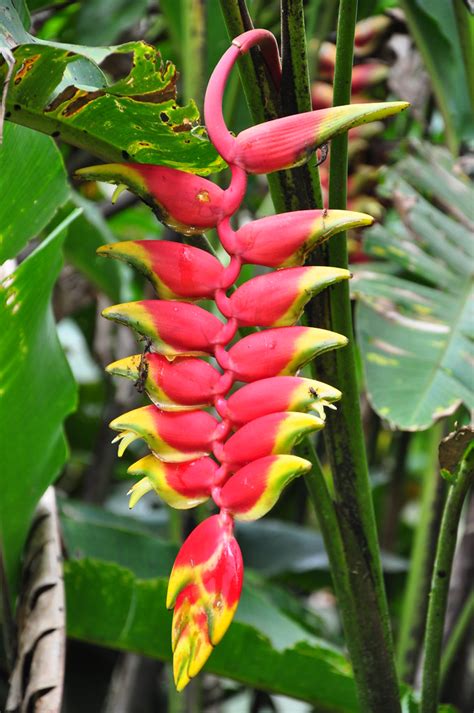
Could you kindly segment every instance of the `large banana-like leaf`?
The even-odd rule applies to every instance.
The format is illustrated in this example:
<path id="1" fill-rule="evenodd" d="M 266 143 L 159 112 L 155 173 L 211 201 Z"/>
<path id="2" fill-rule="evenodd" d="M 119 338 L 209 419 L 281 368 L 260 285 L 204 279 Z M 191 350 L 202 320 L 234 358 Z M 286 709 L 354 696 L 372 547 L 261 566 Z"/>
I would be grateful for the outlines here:
<path id="1" fill-rule="evenodd" d="M 66 217 L 40 245 L 9 275 L 0 283 L 0 420 L 0 438 L 2 457 L 0 472 L 0 546 L 12 597 L 16 592 L 21 555 L 34 509 L 42 494 L 53 481 L 66 461 L 67 449 L 63 429 L 63 421 L 75 408 L 76 386 L 57 336 L 51 305 L 51 293 L 62 263 L 61 250 L 67 227 L 79 214 L 78 210 Z"/>
<path id="2" fill-rule="evenodd" d="M 352 288 L 358 301 L 357 318 L 358 335 L 364 361 L 369 398 L 376 411 L 394 427 L 405 430 L 427 429 L 434 420 L 453 412 L 462 402 L 469 408 L 474 407 L 472 371 L 473 357 L 473 279 L 472 242 L 474 191 L 446 151 L 416 142 L 413 154 L 386 171 L 381 193 L 392 200 L 396 210 L 388 217 L 385 226 L 377 226 L 367 232 L 364 247 L 369 255 L 384 259 L 356 268 Z"/>
<path id="3" fill-rule="evenodd" d="M 109 161 L 135 161 L 145 163 L 156 163 L 204 175 L 224 168 L 224 163 L 199 127 L 199 112 L 193 100 L 184 107 L 177 106 L 177 71 L 173 64 L 162 61 L 159 51 L 144 42 L 131 42 L 117 47 L 95 48 L 41 41 L 24 31 L 12 0 L 6 0 L 0 4 L 0 45 L 13 51 L 15 62 L 7 94 L 6 119 L 52 135 Z M 110 80 L 99 65 L 106 59 L 116 65 L 132 62 L 128 75 L 117 81 Z M 0 58 L 0 88 L 7 77 L 7 64 Z"/>

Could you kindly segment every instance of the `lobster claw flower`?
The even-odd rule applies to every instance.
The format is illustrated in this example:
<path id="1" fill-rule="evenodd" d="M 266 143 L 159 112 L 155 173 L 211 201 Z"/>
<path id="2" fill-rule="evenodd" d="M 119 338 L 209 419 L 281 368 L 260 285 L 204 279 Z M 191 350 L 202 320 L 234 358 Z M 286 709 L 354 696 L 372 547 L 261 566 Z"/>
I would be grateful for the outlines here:
<path id="1" fill-rule="evenodd" d="M 121 323 L 131 327 L 138 333 L 151 340 L 154 350 L 170 358 L 180 355 L 204 355 L 213 353 L 213 347 L 224 325 L 216 317 L 200 307 L 192 304 L 159 300 L 145 300 L 111 306 L 103 310 L 102 315 L 107 318 Z"/>
<path id="2" fill-rule="evenodd" d="M 213 648 L 222 638 L 231 622 L 238 604 L 242 587 L 243 567 L 240 549 L 232 533 L 232 519 L 224 513 L 202 521 L 185 541 L 178 554 L 169 580 L 167 599 L 167 608 L 174 608 L 172 628 L 173 667 L 176 686 L 179 691 L 198 673 L 207 660 Z"/>
<path id="3" fill-rule="evenodd" d="M 231 420 L 234 425 L 240 426 L 262 416 L 272 413 L 287 411 L 300 412 L 315 411 L 321 419 L 325 419 L 324 407 L 333 407 L 332 404 L 340 399 L 342 395 L 338 389 L 329 385 L 315 380 L 293 376 L 278 376 L 252 382 L 235 391 L 228 399 L 225 416 Z"/>
<path id="4" fill-rule="evenodd" d="M 292 412 L 279 412 L 260 417 L 244 425 L 226 441 L 223 447 L 221 460 L 229 465 L 233 469 L 265 456 L 289 453 L 292 449 L 303 437 L 311 432 L 319 430 L 324 427 L 324 421 L 314 415 Z"/>
<path id="5" fill-rule="evenodd" d="M 106 164 L 83 168 L 76 171 L 77 176 L 87 180 L 98 180 L 125 186 L 136 194 L 156 212 L 160 220 L 172 229 L 186 235 L 198 234 L 217 225 L 225 217 L 232 214 L 236 210 L 235 198 L 207 179 L 169 167 L 129 163 L 131 164 Z"/>
<path id="6" fill-rule="evenodd" d="M 233 373 L 236 380 L 247 382 L 255 381 L 279 375 L 294 375 L 303 366 L 317 355 L 334 348 L 342 347 L 347 344 L 347 338 L 337 333 L 326 330 L 308 327 L 294 326 L 272 329 L 248 335 L 235 344 L 226 354 L 228 364 L 222 364 L 223 368 L 229 368 Z"/>
<path id="7" fill-rule="evenodd" d="M 220 501 L 221 507 L 226 508 L 235 519 L 244 521 L 255 520 L 267 514 L 275 504 L 286 486 L 295 478 L 311 470 L 311 462 L 299 457 L 291 455 L 271 455 L 254 461 L 240 469 L 226 482 L 220 494 Z"/>
<path id="8" fill-rule="evenodd" d="M 160 459 L 166 462 L 177 463 L 199 458 L 211 452 L 215 433 L 218 421 L 205 411 L 196 411 L 169 413 L 160 411 L 153 405 L 149 405 L 128 412 L 116 418 L 110 423 L 110 427 L 120 433 L 112 442 L 119 442 L 119 457 L 123 454 L 128 445 L 135 440 L 141 438 L 145 441 L 152 452 Z"/>
<path id="9" fill-rule="evenodd" d="M 107 373 L 126 377 L 138 383 L 142 380 L 142 386 L 153 403 L 162 410 L 169 411 L 191 410 L 211 405 L 221 376 L 219 372 L 209 364 L 201 359 L 176 357 L 172 362 L 160 354 L 150 352 L 142 355 L 136 355 L 121 359 L 108 365 L 106 369 Z"/>
<path id="10" fill-rule="evenodd" d="M 314 152 L 318 148 L 334 137 L 356 126 L 372 121 L 386 118 L 402 111 L 408 107 L 407 102 L 386 102 L 378 103 L 355 104 L 333 107 L 272 120 L 249 128 L 240 133 L 235 140 L 233 162 L 249 173 L 257 174 L 267 173 L 290 168 L 304 164 Z"/>
<path id="11" fill-rule="evenodd" d="M 229 316 L 234 317 L 240 326 L 251 326 L 274 327 L 289 326 L 295 324 L 302 314 L 305 304 L 315 295 L 328 286 L 350 277 L 350 273 L 345 269 L 317 266 L 291 268 L 258 276 L 247 281 L 233 293 L 229 300 Z M 267 298 L 271 294 L 271 301 Z"/>
<path id="12" fill-rule="evenodd" d="M 218 260 L 207 252 L 198 248 L 175 242 L 160 240 L 143 240 L 111 243 L 100 247 L 97 251 L 99 255 L 118 259 L 128 263 L 147 277 L 150 281 L 161 299 L 192 301 L 202 299 L 213 299 L 215 290 L 220 286 L 220 281 L 224 268 Z"/>
<path id="13" fill-rule="evenodd" d="M 223 241 L 224 247 L 230 252 L 239 255 L 242 262 L 276 268 L 288 267 L 302 265 L 306 257 L 315 247 L 335 234 L 345 230 L 371 225 L 374 219 L 366 214 L 340 210 L 304 210 L 270 216 L 246 224 L 237 231 L 233 244 L 227 244 Z"/>
<path id="14" fill-rule="evenodd" d="M 134 476 L 144 476 L 129 491 L 130 498 L 129 507 L 133 508 L 140 498 L 146 493 L 154 490 L 157 495 L 170 506 L 179 509 L 188 509 L 204 502 L 210 497 L 214 478 L 218 465 L 210 457 L 203 457 L 196 460 L 180 463 L 169 463 L 161 461 L 152 454 L 149 454 L 132 465 L 127 472 Z"/>

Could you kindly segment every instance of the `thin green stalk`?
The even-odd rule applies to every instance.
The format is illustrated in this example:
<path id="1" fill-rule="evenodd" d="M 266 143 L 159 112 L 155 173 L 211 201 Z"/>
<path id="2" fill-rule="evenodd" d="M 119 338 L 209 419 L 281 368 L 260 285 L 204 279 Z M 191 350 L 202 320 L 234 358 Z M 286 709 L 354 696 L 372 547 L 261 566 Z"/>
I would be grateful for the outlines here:
<path id="1" fill-rule="evenodd" d="M 291 115 L 304 112 L 311 111 L 312 107 L 306 44 L 306 39 L 303 4 L 300 0 L 281 0 L 281 35 L 282 69 L 281 100 L 283 115 Z M 314 157 L 304 165 L 291 171 L 296 184 L 298 209 L 322 207 L 322 195 L 318 169 L 316 165 L 316 158 Z"/>
<path id="2" fill-rule="evenodd" d="M 442 688 L 453 663 L 457 653 L 464 640 L 468 628 L 474 620 L 474 592 L 471 592 L 461 611 L 450 636 L 445 646 L 442 654 L 440 670 L 440 688 Z"/>
<path id="3" fill-rule="evenodd" d="M 313 323 L 343 334 L 349 338 L 349 346 L 322 356 L 317 365 L 318 376 L 342 389 L 343 398 L 337 412 L 328 418 L 324 436 L 333 475 L 337 515 L 350 579 L 352 596 L 357 618 L 357 636 L 355 642 L 349 642 L 362 709 L 368 712 L 399 713 L 400 704 L 387 602 L 385 593 L 367 463 L 359 400 L 349 287 L 341 284 L 314 302 L 313 309 Z M 357 11 L 357 0 L 341 0 L 339 7 L 336 62 L 334 84 L 334 105 L 348 104 L 350 100 L 354 36 Z M 329 201 L 331 209 L 345 209 L 347 193 L 348 138 L 346 134 L 333 139 L 331 149 Z M 334 266 L 347 267 L 348 261 L 346 234 L 337 234 L 318 253 L 318 261 Z"/>
<path id="4" fill-rule="evenodd" d="M 449 584 L 460 518 L 465 497 L 470 487 L 474 482 L 474 446 L 462 462 L 457 476 L 448 493 L 440 530 L 431 586 L 424 649 L 424 661 L 423 665 L 420 713 L 436 713 L 438 706 L 441 656 L 446 608 L 449 590 Z"/>
<path id="5" fill-rule="evenodd" d="M 357 613 L 354 608 L 351 593 L 351 585 L 345 558 L 344 547 L 332 498 L 332 486 L 326 479 L 312 440 L 308 438 L 296 448 L 298 455 L 312 462 L 312 470 L 305 475 L 305 483 L 317 516 L 329 561 L 331 577 L 333 582 L 340 614 L 347 642 L 357 640 Z"/>
<path id="6" fill-rule="evenodd" d="M 167 713 L 187 713 L 186 700 L 185 696 L 180 693 L 176 690 L 174 682 L 172 665 L 168 664 L 165 669 L 167 681 Z"/>
<path id="7" fill-rule="evenodd" d="M 422 57 L 429 74 L 436 102 L 443 117 L 445 128 L 446 142 L 451 152 L 454 156 L 458 156 L 459 146 L 459 141 L 449 104 L 444 89 L 442 80 L 439 74 L 431 52 L 425 41 L 425 35 L 426 29 L 421 27 L 418 23 L 416 15 L 413 11 L 413 4 L 412 0 L 400 0 L 400 5 L 403 11 L 410 32 Z"/>
<path id="8" fill-rule="evenodd" d="M 204 59 L 205 37 L 205 4 L 203 0 L 181 0 L 181 15 L 183 24 L 181 61 L 182 65 L 182 91 L 186 102 L 193 98 L 201 109 L 204 95 Z"/>
<path id="9" fill-rule="evenodd" d="M 472 111 L 474 111 L 474 20 L 462 0 L 452 0 L 454 14 L 457 26 L 461 51 L 463 59 L 467 82 L 467 89 L 469 94 Z"/>
<path id="10" fill-rule="evenodd" d="M 445 496 L 445 482 L 438 474 L 438 446 L 442 436 L 442 424 L 436 424 L 430 431 L 426 447 L 430 455 L 429 462 L 423 476 L 420 511 L 410 558 L 410 566 L 403 601 L 397 647 L 397 667 L 400 678 L 410 685 L 414 682 L 423 639 L 429 590 L 439 528 Z"/>

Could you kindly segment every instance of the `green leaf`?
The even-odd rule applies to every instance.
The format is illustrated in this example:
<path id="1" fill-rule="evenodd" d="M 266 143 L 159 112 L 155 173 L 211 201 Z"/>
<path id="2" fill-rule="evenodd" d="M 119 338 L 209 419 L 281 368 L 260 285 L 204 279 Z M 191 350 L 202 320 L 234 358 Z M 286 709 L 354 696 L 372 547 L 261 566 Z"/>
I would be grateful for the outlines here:
<path id="1" fill-rule="evenodd" d="M 268 517 L 257 521 L 239 524 L 236 529 L 237 537 L 247 565 L 267 577 L 275 577 L 283 575 L 292 575 L 291 582 L 295 582 L 295 575 L 306 575 L 329 570 L 329 564 L 321 533 L 293 523 L 280 521 Z M 389 553 L 382 553 L 382 562 L 385 575 L 397 574 L 407 571 L 407 562 L 399 557 Z M 315 582 L 313 577 L 297 577 L 298 584 L 304 588 L 314 588 Z"/>
<path id="2" fill-rule="evenodd" d="M 0 540 L 7 574 L 13 594 L 16 588 L 20 557 L 32 514 L 36 504 L 48 485 L 52 483 L 66 459 L 67 451 L 62 425 L 64 418 L 75 408 L 76 394 L 74 381 L 58 339 L 50 303 L 52 289 L 61 266 L 61 248 L 67 226 L 78 216 L 76 212 L 70 214 L 30 256 L 0 284 L 0 380 L 1 388 L 0 411 L 0 431 L 3 441 L 0 477 Z"/>
<path id="3" fill-rule="evenodd" d="M 76 267 L 97 287 L 101 290 L 113 301 L 126 301 L 132 298 L 130 287 L 132 273 L 128 266 L 120 264 L 116 261 L 107 261 L 95 254 L 98 247 L 110 242 L 116 242 L 115 237 L 108 225 L 95 205 L 78 194 L 72 194 L 72 205 L 82 208 L 81 214 L 70 227 L 64 246 L 64 252 L 66 259 Z"/>
<path id="4" fill-rule="evenodd" d="M 0 263 L 15 256 L 32 238 L 37 236 L 51 220 L 58 209 L 69 197 L 69 188 L 66 174 L 61 156 L 52 139 L 25 128 L 9 124 L 5 126 L 3 143 L 0 147 L 0 195 L 9 198 L 0 201 Z"/>
<path id="5" fill-rule="evenodd" d="M 115 41 L 123 31 L 127 30 L 145 16 L 147 11 L 147 0 L 135 0 L 131 2 L 127 0 L 104 0 L 88 1 L 80 3 L 75 30 L 75 35 L 83 41 L 93 45 L 105 45 Z"/>
<path id="6" fill-rule="evenodd" d="M 199 125 L 199 113 L 193 100 L 181 108 L 176 103 L 177 70 L 171 63 L 163 63 L 159 51 L 144 42 L 133 42 L 116 47 L 96 48 L 47 42 L 34 38 L 25 32 L 9 0 L 0 7 L 0 42 L 14 47 L 15 66 L 7 97 L 7 119 L 57 137 L 64 141 L 109 161 L 131 161 L 160 164 L 205 175 L 222 169 L 225 165 Z M 126 77 L 110 84 L 98 64 L 107 58 L 118 60 L 131 59 L 131 70 Z M 6 77 L 6 66 L 4 62 L 0 67 L 0 84 Z"/>
<path id="7" fill-rule="evenodd" d="M 453 6 L 455 3 L 444 0 L 402 0 L 401 4 L 409 30 L 421 54 L 433 85 L 433 90 L 445 123 L 448 143 L 452 151 L 456 154 L 460 141 L 474 140 L 474 124 L 468 89 L 468 83 Z M 466 11 L 465 23 L 473 22 Z"/>
<path id="8" fill-rule="evenodd" d="M 170 631 L 171 615 L 165 608 L 167 579 L 177 548 L 127 523 L 125 519 L 66 501 L 61 506 L 64 538 L 70 558 L 65 567 L 69 636 L 110 647 L 133 651 L 164 660 L 171 659 Z M 226 636 L 213 653 L 206 667 L 207 671 L 239 681 L 251 686 L 309 701 L 321 711 L 348 713 L 358 711 L 354 684 L 350 666 L 345 657 L 334 647 L 317 638 L 304 624 L 305 615 L 295 616 L 294 606 L 290 616 L 275 604 L 276 597 L 257 575 L 248 572 L 235 620 Z"/>
<path id="9" fill-rule="evenodd" d="M 404 430 L 427 429 L 436 419 L 453 412 L 462 402 L 469 408 L 474 407 L 474 397 L 471 370 L 473 356 L 472 303 L 473 297 L 470 211 L 474 201 L 474 192 L 455 167 L 447 152 L 432 148 L 426 144 L 412 144 L 416 154 L 402 160 L 396 167 L 387 171 L 382 191 L 385 196 L 394 196 L 399 215 L 393 214 L 387 222 L 387 227 L 378 226 L 368 231 L 364 247 L 371 256 L 383 258 L 398 268 L 398 274 L 387 274 L 369 264 L 355 270 L 353 293 L 358 300 L 357 319 L 358 335 L 365 367 L 369 397 L 375 410 L 394 427 Z"/>

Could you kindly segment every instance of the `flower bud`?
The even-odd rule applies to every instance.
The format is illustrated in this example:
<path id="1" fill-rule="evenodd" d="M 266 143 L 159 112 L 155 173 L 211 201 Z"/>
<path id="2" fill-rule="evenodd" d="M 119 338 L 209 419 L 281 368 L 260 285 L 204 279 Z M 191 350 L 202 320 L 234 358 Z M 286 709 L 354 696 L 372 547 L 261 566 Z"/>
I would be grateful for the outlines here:
<path id="1" fill-rule="evenodd" d="M 352 92 L 357 93 L 367 89 L 375 84 L 384 81 L 387 77 L 389 72 L 389 68 L 387 65 L 377 62 L 371 62 L 354 66 L 353 68 L 352 77 Z"/>
<path id="2" fill-rule="evenodd" d="M 382 15 L 372 16 L 360 21 L 356 24 L 354 41 L 355 47 L 355 52 L 356 56 L 366 56 L 373 52 L 376 48 L 392 21 L 390 17 Z"/>

